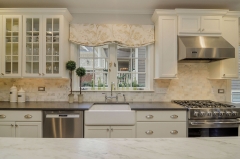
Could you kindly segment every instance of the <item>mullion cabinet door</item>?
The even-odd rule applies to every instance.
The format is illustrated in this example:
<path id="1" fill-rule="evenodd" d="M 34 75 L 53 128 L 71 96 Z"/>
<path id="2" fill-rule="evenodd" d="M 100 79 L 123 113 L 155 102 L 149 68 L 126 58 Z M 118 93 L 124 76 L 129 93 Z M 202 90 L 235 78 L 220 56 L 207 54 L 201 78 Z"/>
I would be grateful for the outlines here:
<path id="1" fill-rule="evenodd" d="M 7 77 L 19 77 L 21 76 L 21 72 L 22 44 L 22 16 L 20 15 L 3 15 L 3 30 L 2 34 L 3 34 L 2 38 L 3 43 L 2 44 L 3 48 L 2 59 L 1 58 L 2 64 L 2 68 L 1 72 L 2 76 Z"/>
<path id="2" fill-rule="evenodd" d="M 43 76 L 48 77 L 61 77 L 61 74 L 60 69 L 62 64 L 60 63 L 61 53 L 60 45 L 61 41 L 61 36 L 62 31 L 61 30 L 62 22 L 62 18 L 59 16 L 44 16 L 43 21 L 43 58 Z"/>
<path id="3" fill-rule="evenodd" d="M 42 69 L 42 57 L 43 59 L 42 50 L 42 16 L 24 16 L 23 19 L 23 68 L 22 72 L 24 77 L 42 77 L 43 74 Z"/>

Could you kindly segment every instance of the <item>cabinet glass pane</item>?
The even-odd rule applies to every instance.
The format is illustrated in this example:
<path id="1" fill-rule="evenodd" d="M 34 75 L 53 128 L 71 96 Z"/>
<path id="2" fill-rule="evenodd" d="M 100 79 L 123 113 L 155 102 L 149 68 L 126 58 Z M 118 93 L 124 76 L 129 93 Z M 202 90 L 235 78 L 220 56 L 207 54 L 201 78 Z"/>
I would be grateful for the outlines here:
<path id="1" fill-rule="evenodd" d="M 46 56 L 46 61 L 48 62 L 52 62 L 52 56 Z"/>
<path id="2" fill-rule="evenodd" d="M 32 62 L 32 56 L 26 56 L 26 62 Z"/>
<path id="3" fill-rule="evenodd" d="M 5 74 L 10 74 L 11 72 L 11 62 L 7 62 L 6 60 L 5 65 Z M 11 58 L 11 57 L 10 56 L 10 58 Z"/>
<path id="4" fill-rule="evenodd" d="M 26 62 L 26 73 L 31 73 L 32 63 L 30 62 Z"/>
<path id="5" fill-rule="evenodd" d="M 17 18 L 13 18 L 13 22 L 12 31 L 19 31 L 19 20 Z"/>
<path id="6" fill-rule="evenodd" d="M 13 45 L 13 49 L 12 54 L 14 55 L 18 55 L 18 43 L 14 43 Z"/>
<path id="7" fill-rule="evenodd" d="M 11 45 L 12 44 L 8 43 L 6 45 L 6 55 L 11 55 Z"/>
<path id="8" fill-rule="evenodd" d="M 57 43 L 58 44 L 53 44 L 53 55 L 59 55 L 59 44 Z"/>
<path id="9" fill-rule="evenodd" d="M 40 44 L 37 43 L 33 44 L 33 55 L 39 55 L 39 45 Z"/>
<path id="10" fill-rule="evenodd" d="M 59 31 L 59 19 L 53 19 L 53 31 Z"/>
<path id="11" fill-rule="evenodd" d="M 48 55 L 52 55 L 52 44 L 47 44 L 46 49 L 46 54 Z"/>
<path id="12" fill-rule="evenodd" d="M 28 18 L 26 21 L 26 31 L 32 31 L 32 18 Z"/>
<path id="13" fill-rule="evenodd" d="M 57 73 L 55 74 L 59 73 L 59 62 L 53 62 L 53 73 Z"/>
<path id="14" fill-rule="evenodd" d="M 52 72 L 52 62 L 46 62 L 46 72 L 47 74 L 51 74 Z"/>
<path id="15" fill-rule="evenodd" d="M 27 45 L 26 50 L 26 54 L 28 55 L 32 55 L 32 44 L 27 44 L 26 47 Z"/>
<path id="16" fill-rule="evenodd" d="M 37 31 L 35 32 L 39 31 L 39 19 L 38 18 L 34 18 L 33 21 L 33 31 Z"/>
<path id="17" fill-rule="evenodd" d="M 12 65 L 12 72 L 13 74 L 17 74 L 18 72 L 18 62 L 13 62 Z M 15 61 L 15 60 L 14 59 L 14 61 Z"/>
<path id="18" fill-rule="evenodd" d="M 12 19 L 8 18 L 6 20 L 6 31 L 12 31 Z M 7 34 L 6 36 L 8 36 Z"/>
<path id="19" fill-rule="evenodd" d="M 52 34 L 50 32 L 52 31 L 52 19 L 51 18 L 47 18 L 46 23 L 46 31 L 50 33 L 49 34 Z"/>
<path id="20" fill-rule="evenodd" d="M 33 73 L 39 73 L 39 62 L 33 62 Z"/>

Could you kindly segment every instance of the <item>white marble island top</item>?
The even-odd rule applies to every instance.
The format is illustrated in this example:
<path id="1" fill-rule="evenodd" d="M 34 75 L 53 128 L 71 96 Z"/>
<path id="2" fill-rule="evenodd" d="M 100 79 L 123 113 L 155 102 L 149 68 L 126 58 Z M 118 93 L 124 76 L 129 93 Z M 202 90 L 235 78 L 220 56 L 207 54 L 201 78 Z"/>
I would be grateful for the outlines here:
<path id="1" fill-rule="evenodd" d="M 0 159 L 121 159 L 185 159 L 240 159 L 240 137 L 227 137 L 225 138 L 187 138 L 147 139 L 82 139 L 52 139 L 40 138 L 36 139 L 10 138 L 0 138 Z"/>

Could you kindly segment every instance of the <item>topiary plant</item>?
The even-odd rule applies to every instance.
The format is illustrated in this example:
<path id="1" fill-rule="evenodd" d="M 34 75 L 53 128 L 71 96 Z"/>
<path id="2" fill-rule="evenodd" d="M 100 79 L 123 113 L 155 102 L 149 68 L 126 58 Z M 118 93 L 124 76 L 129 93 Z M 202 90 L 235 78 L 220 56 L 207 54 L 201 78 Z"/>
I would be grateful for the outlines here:
<path id="1" fill-rule="evenodd" d="M 72 70 L 73 72 L 76 68 L 76 62 L 75 61 L 71 61 L 71 60 L 67 62 L 66 65 L 66 69 L 69 70 L 70 80 L 71 93 L 72 95 Z"/>
<path id="2" fill-rule="evenodd" d="M 80 79 L 80 95 L 81 93 L 81 88 L 82 78 L 86 73 L 86 71 L 84 67 L 80 67 L 76 69 L 76 73 L 78 77 L 79 75 Z"/>

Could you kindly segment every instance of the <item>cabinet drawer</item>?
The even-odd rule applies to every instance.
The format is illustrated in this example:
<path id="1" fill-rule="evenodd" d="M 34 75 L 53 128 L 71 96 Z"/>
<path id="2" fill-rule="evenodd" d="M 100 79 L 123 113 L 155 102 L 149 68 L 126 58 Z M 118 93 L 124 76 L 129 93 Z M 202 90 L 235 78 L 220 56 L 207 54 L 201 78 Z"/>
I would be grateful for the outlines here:
<path id="1" fill-rule="evenodd" d="M 137 138 L 173 138 L 182 137 L 186 137 L 187 133 L 187 129 L 186 122 L 137 122 Z"/>
<path id="2" fill-rule="evenodd" d="M 8 111 L 0 111 L 0 121 L 42 121 L 42 112 L 40 111 L 12 111 L 6 110 Z"/>
<path id="3" fill-rule="evenodd" d="M 162 121 L 160 122 L 165 121 L 172 121 L 170 122 L 177 121 L 186 121 L 187 116 L 186 111 L 137 111 L 137 121 Z"/>

